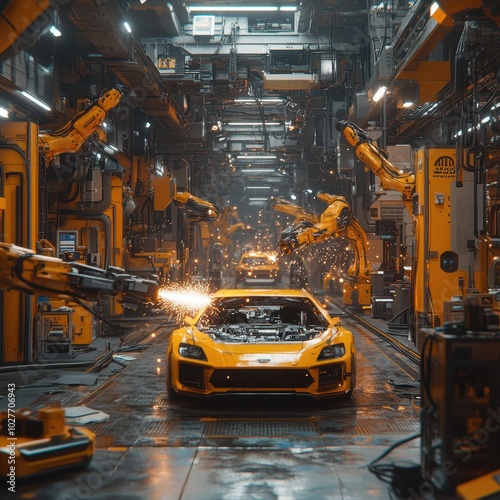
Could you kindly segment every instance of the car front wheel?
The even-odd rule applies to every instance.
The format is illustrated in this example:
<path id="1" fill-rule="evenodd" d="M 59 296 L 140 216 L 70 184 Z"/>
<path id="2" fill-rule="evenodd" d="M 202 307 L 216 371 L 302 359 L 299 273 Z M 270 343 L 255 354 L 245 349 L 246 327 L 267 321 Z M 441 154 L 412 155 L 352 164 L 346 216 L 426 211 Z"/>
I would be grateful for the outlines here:
<path id="1" fill-rule="evenodd" d="M 175 400 L 180 398 L 179 394 L 173 389 L 172 384 L 172 365 L 171 356 L 169 356 L 167 364 L 167 372 L 166 381 L 167 395 L 169 399 L 169 400 Z"/>

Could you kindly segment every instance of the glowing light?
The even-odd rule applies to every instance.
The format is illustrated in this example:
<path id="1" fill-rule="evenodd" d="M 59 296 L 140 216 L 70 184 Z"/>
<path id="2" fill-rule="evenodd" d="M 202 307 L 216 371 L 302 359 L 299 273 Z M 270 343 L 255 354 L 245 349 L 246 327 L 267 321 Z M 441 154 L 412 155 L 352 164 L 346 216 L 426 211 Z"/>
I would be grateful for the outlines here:
<path id="1" fill-rule="evenodd" d="M 174 317 L 178 323 L 187 315 L 194 316 L 204 307 L 210 303 L 210 294 L 208 284 L 183 285 L 179 284 L 172 284 L 160 289 L 158 296 L 159 300 L 169 316 Z"/>
<path id="2" fill-rule="evenodd" d="M 380 86 L 373 96 L 373 101 L 376 102 L 377 102 L 385 95 L 387 88 L 386 86 Z"/>

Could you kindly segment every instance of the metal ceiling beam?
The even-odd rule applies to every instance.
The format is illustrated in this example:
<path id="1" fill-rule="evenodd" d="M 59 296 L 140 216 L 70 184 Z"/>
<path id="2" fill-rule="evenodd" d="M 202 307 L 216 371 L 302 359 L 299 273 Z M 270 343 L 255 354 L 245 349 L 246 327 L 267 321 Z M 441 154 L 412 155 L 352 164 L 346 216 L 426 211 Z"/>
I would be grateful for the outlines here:
<path id="1" fill-rule="evenodd" d="M 131 91 L 131 100 L 146 114 L 153 117 L 163 126 L 172 126 L 177 129 L 182 130 L 187 129 L 188 123 L 180 107 L 172 97 L 168 88 L 157 68 L 146 55 L 140 45 L 123 29 L 124 14 L 113 0 L 101 0 L 97 3 L 91 0 L 76 0 L 70 3 L 70 18 L 75 25 L 95 47 L 102 56 L 94 61 L 99 62 L 109 67 Z"/>

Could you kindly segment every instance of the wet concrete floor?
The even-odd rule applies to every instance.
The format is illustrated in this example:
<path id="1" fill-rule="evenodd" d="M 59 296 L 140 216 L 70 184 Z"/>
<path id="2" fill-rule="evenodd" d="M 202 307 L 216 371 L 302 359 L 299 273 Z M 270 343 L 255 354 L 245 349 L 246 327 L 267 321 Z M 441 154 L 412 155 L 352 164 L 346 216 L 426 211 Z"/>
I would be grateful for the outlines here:
<path id="1" fill-rule="evenodd" d="M 96 451 L 87 469 L 60 473 L 17 485 L 16 498 L 51 500 L 93 499 L 104 500 L 151 499 L 160 500 L 296 500 L 395 498 L 388 486 L 369 471 L 367 465 L 395 443 L 419 432 L 418 368 L 383 342 L 346 318 L 343 325 L 354 330 L 358 353 L 358 386 L 352 401 L 318 401 L 290 396 L 230 396 L 207 401 L 193 400 L 168 401 L 165 390 L 165 352 L 169 328 L 146 350 L 131 354 L 137 358 L 97 388 L 86 386 L 64 388 L 52 394 L 43 394 L 33 406 L 39 407 L 56 400 L 64 406 L 84 405 L 107 413 L 110 420 L 88 426 L 96 435 Z M 396 448 L 382 462 L 402 466 L 419 464 L 419 438 Z"/>

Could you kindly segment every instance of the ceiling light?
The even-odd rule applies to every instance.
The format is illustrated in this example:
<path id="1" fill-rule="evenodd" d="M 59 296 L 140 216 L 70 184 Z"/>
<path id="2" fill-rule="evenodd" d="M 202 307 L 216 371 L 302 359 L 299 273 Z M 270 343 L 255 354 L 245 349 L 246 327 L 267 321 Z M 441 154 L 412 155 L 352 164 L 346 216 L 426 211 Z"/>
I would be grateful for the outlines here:
<path id="1" fill-rule="evenodd" d="M 292 194 L 290 197 L 291 199 L 295 201 L 297 198 L 295 194 Z"/>
<path id="2" fill-rule="evenodd" d="M 147 129 L 150 128 L 151 124 L 150 122 L 146 122 L 145 124 L 145 128 Z"/>
<path id="3" fill-rule="evenodd" d="M 256 101 L 260 102 L 261 103 L 270 103 L 272 102 L 283 103 L 285 99 L 281 98 L 266 97 L 264 98 L 236 98 L 235 100 L 236 102 L 245 103 L 256 103 Z"/>
<path id="4" fill-rule="evenodd" d="M 62 34 L 61 32 L 56 26 L 52 25 L 49 30 L 55 38 L 56 37 L 60 37 Z"/>
<path id="5" fill-rule="evenodd" d="M 486 117 L 482 119 L 481 118 L 481 123 L 485 124 L 486 123 L 490 121 L 492 119 L 490 118 L 492 117 L 488 116 Z"/>
<path id="6" fill-rule="evenodd" d="M 123 24 L 124 27 L 129 34 L 130 32 L 131 34 L 132 30 L 128 22 L 126 20 Z"/>
<path id="7" fill-rule="evenodd" d="M 0 117 L 4 118 L 8 118 L 9 116 L 8 110 L 0 106 Z"/>
<path id="8" fill-rule="evenodd" d="M 22 95 L 36 104 L 40 107 L 47 111 L 51 111 L 51 108 L 46 104 L 34 96 L 29 93 L 25 91 L 20 91 L 21 96 Z"/>
<path id="9" fill-rule="evenodd" d="M 405 108 L 408 108 L 413 106 L 414 104 L 414 102 L 408 101 L 409 102 L 405 102 L 401 105 Z"/>
<path id="10" fill-rule="evenodd" d="M 280 9 L 278 10 L 283 11 L 289 11 L 293 12 L 297 11 L 297 7 L 295 6 L 282 6 L 278 8 Z"/>
<path id="11" fill-rule="evenodd" d="M 278 11 L 278 7 L 268 6 L 219 6 L 200 5 L 196 6 L 189 6 L 188 10 L 192 12 L 202 12 L 223 11 L 232 12 L 230 11 L 245 12 L 251 12 L 249 11 L 261 12 Z"/>
<path id="12" fill-rule="evenodd" d="M 262 122 L 227 122 L 226 125 L 231 126 L 263 126 Z M 283 125 L 279 122 L 265 122 L 263 123 L 267 126 L 278 126 Z"/>
<path id="13" fill-rule="evenodd" d="M 276 159 L 276 155 L 238 155 L 237 158 L 238 159 Z"/>
<path id="14" fill-rule="evenodd" d="M 374 102 L 378 102 L 385 94 L 387 90 L 387 87 L 385 86 L 380 86 L 373 96 L 373 98 L 372 98 Z"/>
<path id="15" fill-rule="evenodd" d="M 252 168 L 250 169 L 242 169 L 238 171 L 241 173 L 252 173 L 250 174 L 259 173 L 276 173 L 276 171 L 275 169 L 267 168 Z"/>

